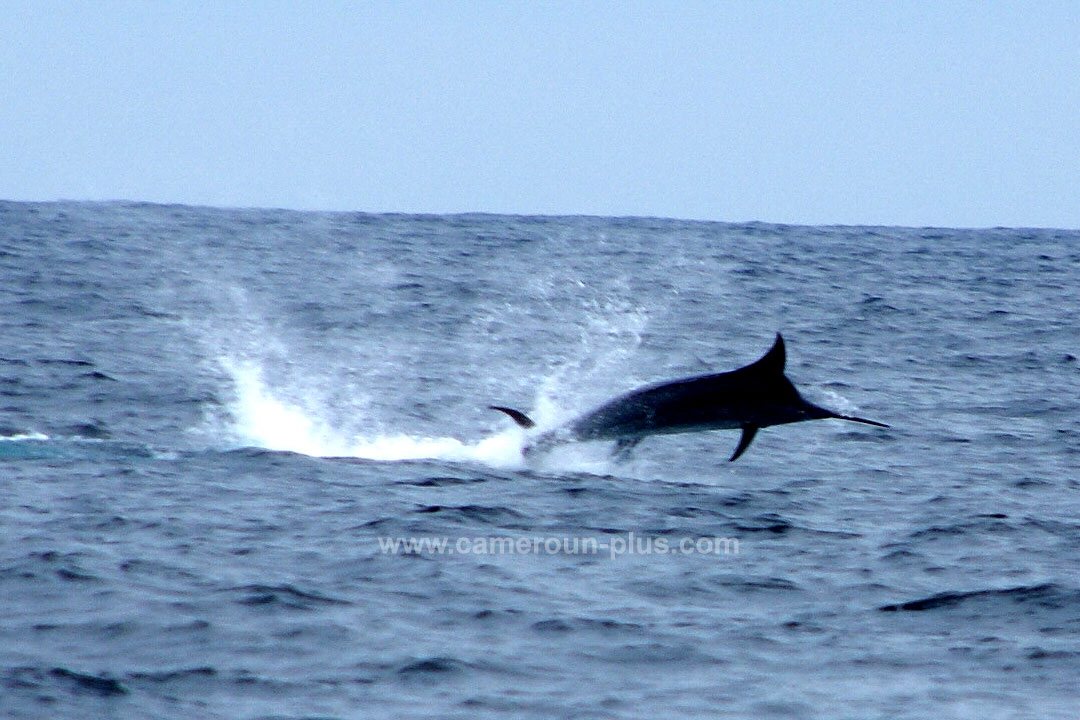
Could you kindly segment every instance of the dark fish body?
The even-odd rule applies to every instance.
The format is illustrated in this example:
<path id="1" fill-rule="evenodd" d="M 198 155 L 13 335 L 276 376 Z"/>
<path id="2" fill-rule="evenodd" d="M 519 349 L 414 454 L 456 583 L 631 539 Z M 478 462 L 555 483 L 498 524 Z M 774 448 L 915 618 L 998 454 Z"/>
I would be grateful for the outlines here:
<path id="1" fill-rule="evenodd" d="M 641 440 L 650 435 L 695 432 L 724 429 L 742 429 L 742 437 L 730 460 L 736 460 L 752 441 L 758 429 L 769 426 L 816 419 L 835 418 L 883 427 L 889 427 L 879 422 L 839 414 L 807 402 L 783 373 L 786 360 L 784 340 L 778 333 L 773 348 L 756 362 L 733 371 L 699 376 L 650 385 L 618 397 L 580 417 L 566 426 L 541 435 L 526 451 L 548 448 L 566 441 L 616 440 L 616 454 L 624 455 Z M 510 408 L 492 406 L 512 417 L 522 427 L 531 428 L 533 424 L 526 415 Z"/>

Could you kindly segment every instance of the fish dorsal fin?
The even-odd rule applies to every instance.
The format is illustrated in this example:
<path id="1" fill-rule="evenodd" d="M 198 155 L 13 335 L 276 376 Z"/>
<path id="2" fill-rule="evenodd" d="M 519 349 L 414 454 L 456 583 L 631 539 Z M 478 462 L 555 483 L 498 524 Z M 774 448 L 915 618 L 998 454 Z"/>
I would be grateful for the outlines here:
<path id="1" fill-rule="evenodd" d="M 783 374 L 786 362 L 786 354 L 784 342 L 780 333 L 777 333 L 775 341 L 772 347 L 764 356 L 745 368 L 764 373 L 773 374 Z"/>

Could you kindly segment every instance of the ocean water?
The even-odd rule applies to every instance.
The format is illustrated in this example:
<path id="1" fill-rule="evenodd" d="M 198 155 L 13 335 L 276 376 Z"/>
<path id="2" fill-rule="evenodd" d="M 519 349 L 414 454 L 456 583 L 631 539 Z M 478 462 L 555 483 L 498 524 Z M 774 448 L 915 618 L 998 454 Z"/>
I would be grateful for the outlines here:
<path id="1" fill-rule="evenodd" d="M 215 209 L 123 203 L 0 204 L 0 716 L 17 718 L 1074 718 L 1080 705 L 1080 332 L 1080 231 L 810 227 L 585 217 L 423 216 Z M 812 402 L 889 423 L 888 430 L 829 420 L 766 428 L 739 462 L 727 462 L 739 434 L 725 431 L 646 439 L 626 463 L 611 460 L 609 443 L 584 443 L 523 459 L 524 434 L 490 404 L 518 406 L 549 428 L 641 383 L 738 368 L 763 354 L 779 330 L 787 340 L 788 375 Z"/>

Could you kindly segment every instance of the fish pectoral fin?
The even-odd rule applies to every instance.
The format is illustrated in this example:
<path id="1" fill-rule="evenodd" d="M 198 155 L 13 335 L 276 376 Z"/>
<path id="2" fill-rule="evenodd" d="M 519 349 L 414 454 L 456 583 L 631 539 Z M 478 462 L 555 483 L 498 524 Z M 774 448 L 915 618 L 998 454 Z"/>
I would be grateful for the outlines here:
<path id="1" fill-rule="evenodd" d="M 613 457 L 618 461 L 624 461 L 628 459 L 633 448 L 642 441 L 643 438 L 639 436 L 633 437 L 622 437 L 617 440 L 613 453 Z"/>
<path id="2" fill-rule="evenodd" d="M 488 408 L 499 411 L 509 416 L 516 424 L 525 429 L 529 429 L 535 427 L 535 423 L 526 415 L 520 411 L 504 406 L 494 406 Z"/>
<path id="3" fill-rule="evenodd" d="M 732 462 L 739 458 L 751 444 L 759 428 L 757 425 L 747 425 L 742 427 L 742 434 L 739 442 L 731 457 L 729 458 L 729 462 Z"/>

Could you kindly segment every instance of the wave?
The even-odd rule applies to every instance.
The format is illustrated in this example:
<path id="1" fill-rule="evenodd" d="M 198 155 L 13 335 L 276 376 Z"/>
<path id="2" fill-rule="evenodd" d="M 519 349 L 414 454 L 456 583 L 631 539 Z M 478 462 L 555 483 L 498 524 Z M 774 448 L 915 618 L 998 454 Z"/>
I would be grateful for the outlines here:
<path id="1" fill-rule="evenodd" d="M 8 435 L 0 435 L 0 460 L 11 461 L 36 460 L 121 459 L 169 458 L 174 456 L 173 452 L 159 450 L 143 444 L 78 435 L 52 436 L 37 432 L 27 432 Z"/>
<path id="2" fill-rule="evenodd" d="M 1010 588 L 967 591 L 947 591 L 924 598 L 900 603 L 881 606 L 879 610 L 887 612 L 907 611 L 916 612 L 953 608 L 975 602 L 1015 604 L 1051 609 L 1074 608 L 1080 596 L 1078 591 L 1052 583 L 1034 585 L 1020 586 Z"/>
<path id="3" fill-rule="evenodd" d="M 7 435 L 0 435 L 0 442 L 13 442 L 13 443 L 30 441 L 37 442 L 47 441 L 51 438 L 45 434 L 37 432 L 14 432 L 13 434 Z"/>

